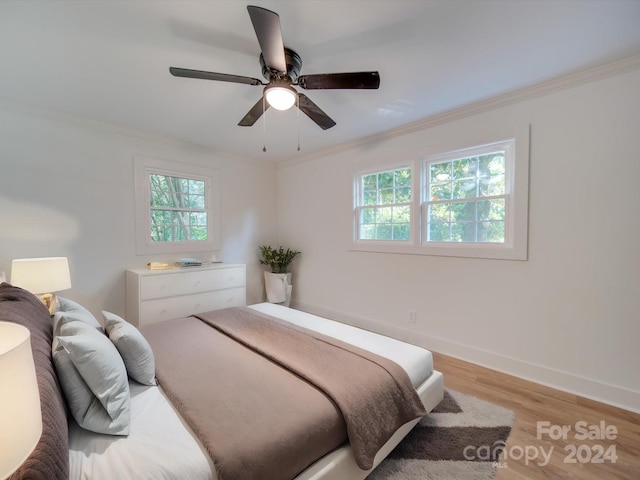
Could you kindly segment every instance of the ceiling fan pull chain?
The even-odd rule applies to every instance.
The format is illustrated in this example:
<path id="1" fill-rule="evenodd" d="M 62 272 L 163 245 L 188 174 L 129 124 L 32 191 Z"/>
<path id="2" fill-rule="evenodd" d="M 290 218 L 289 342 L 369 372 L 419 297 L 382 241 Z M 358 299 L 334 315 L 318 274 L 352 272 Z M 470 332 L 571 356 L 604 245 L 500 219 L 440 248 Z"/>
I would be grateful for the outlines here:
<path id="1" fill-rule="evenodd" d="M 264 94 L 262 98 L 263 114 L 263 152 L 266 152 L 266 111 L 265 107 L 266 107 L 265 102 L 265 98 Z"/>
<path id="2" fill-rule="evenodd" d="M 296 95 L 297 111 L 297 140 L 298 144 L 297 147 L 297 151 L 300 151 L 300 116 L 299 95 Z"/>

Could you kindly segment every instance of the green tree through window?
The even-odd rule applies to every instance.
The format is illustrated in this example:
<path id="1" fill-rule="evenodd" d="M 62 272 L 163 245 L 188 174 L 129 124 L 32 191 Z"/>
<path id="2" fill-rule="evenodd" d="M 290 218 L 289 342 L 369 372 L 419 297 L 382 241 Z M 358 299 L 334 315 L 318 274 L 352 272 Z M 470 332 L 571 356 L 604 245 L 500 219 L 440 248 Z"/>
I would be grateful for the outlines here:
<path id="1" fill-rule="evenodd" d="M 427 242 L 476 242 L 505 243 L 506 193 L 505 176 L 506 172 L 505 151 L 501 150 L 480 155 L 428 163 L 428 187 L 426 217 L 427 231 Z"/>
<path id="2" fill-rule="evenodd" d="M 358 201 L 359 231 L 359 240 L 395 240 L 406 241 L 410 239 L 411 232 L 412 173 L 410 168 L 401 168 L 397 169 L 361 175 L 360 180 L 360 193 Z"/>
<path id="3" fill-rule="evenodd" d="M 151 241 L 157 242 L 206 241 L 208 236 L 208 217 L 206 207 L 206 186 L 204 180 L 177 177 L 152 173 L 149 176 L 150 187 Z"/>

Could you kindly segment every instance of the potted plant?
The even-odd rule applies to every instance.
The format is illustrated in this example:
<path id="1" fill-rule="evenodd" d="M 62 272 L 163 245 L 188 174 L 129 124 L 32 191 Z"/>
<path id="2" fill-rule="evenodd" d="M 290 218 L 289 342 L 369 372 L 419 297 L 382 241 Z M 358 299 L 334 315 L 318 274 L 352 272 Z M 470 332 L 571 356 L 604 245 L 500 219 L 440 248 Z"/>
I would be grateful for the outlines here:
<path id="1" fill-rule="evenodd" d="M 291 263 L 301 252 L 287 248 L 286 251 L 282 245 L 277 249 L 273 248 L 269 245 L 259 246 L 261 255 L 260 263 L 269 266 L 271 271 L 264 271 L 265 281 L 265 287 L 268 301 L 272 303 L 280 303 L 289 306 L 292 288 L 291 281 L 291 273 L 288 272 L 288 268 Z"/>
<path id="2" fill-rule="evenodd" d="M 270 245 L 259 246 L 262 258 L 260 259 L 260 263 L 264 265 L 268 265 L 273 273 L 283 274 L 288 272 L 288 267 L 298 254 L 302 253 L 298 251 L 292 250 L 287 247 L 286 251 L 282 245 L 277 249 L 272 248 Z"/>

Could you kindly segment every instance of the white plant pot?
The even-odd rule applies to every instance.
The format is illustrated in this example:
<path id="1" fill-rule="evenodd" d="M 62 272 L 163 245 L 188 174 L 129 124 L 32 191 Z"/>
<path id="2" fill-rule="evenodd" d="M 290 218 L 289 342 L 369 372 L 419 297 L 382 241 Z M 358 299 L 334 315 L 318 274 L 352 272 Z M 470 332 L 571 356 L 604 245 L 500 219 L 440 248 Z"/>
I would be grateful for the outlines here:
<path id="1" fill-rule="evenodd" d="M 291 283 L 291 273 L 279 274 L 266 271 L 264 272 L 265 282 L 265 288 L 267 296 L 267 300 L 271 303 L 285 304 L 285 306 L 289 306 L 292 288 Z"/>

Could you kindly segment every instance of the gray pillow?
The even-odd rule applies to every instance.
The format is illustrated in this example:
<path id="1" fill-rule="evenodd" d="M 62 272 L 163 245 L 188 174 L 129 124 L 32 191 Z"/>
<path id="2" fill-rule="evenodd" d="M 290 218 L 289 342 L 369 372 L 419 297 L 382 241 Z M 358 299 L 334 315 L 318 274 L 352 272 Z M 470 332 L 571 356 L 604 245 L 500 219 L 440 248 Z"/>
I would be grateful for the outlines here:
<path id="1" fill-rule="evenodd" d="M 78 303 L 63 297 L 57 296 L 58 300 L 53 318 L 54 331 L 54 335 L 58 335 L 59 328 L 61 323 L 65 323 L 71 321 L 81 321 L 95 328 L 104 334 L 104 329 L 102 325 L 90 311 Z"/>
<path id="2" fill-rule="evenodd" d="M 75 321 L 62 324 L 60 328 L 60 335 L 55 338 L 52 344 L 53 361 L 72 415 L 81 427 L 95 432 L 116 435 L 125 435 L 129 434 L 130 414 L 130 393 L 125 365 L 117 350 L 105 335 L 83 322 Z"/>
<path id="3" fill-rule="evenodd" d="M 122 358 L 126 367 L 128 373 L 131 378 L 140 383 L 146 385 L 156 385 L 155 372 L 155 362 L 153 352 L 148 342 L 136 327 L 117 315 L 106 311 L 102 311 L 103 316 L 107 333 L 110 339 L 116 347 Z"/>

